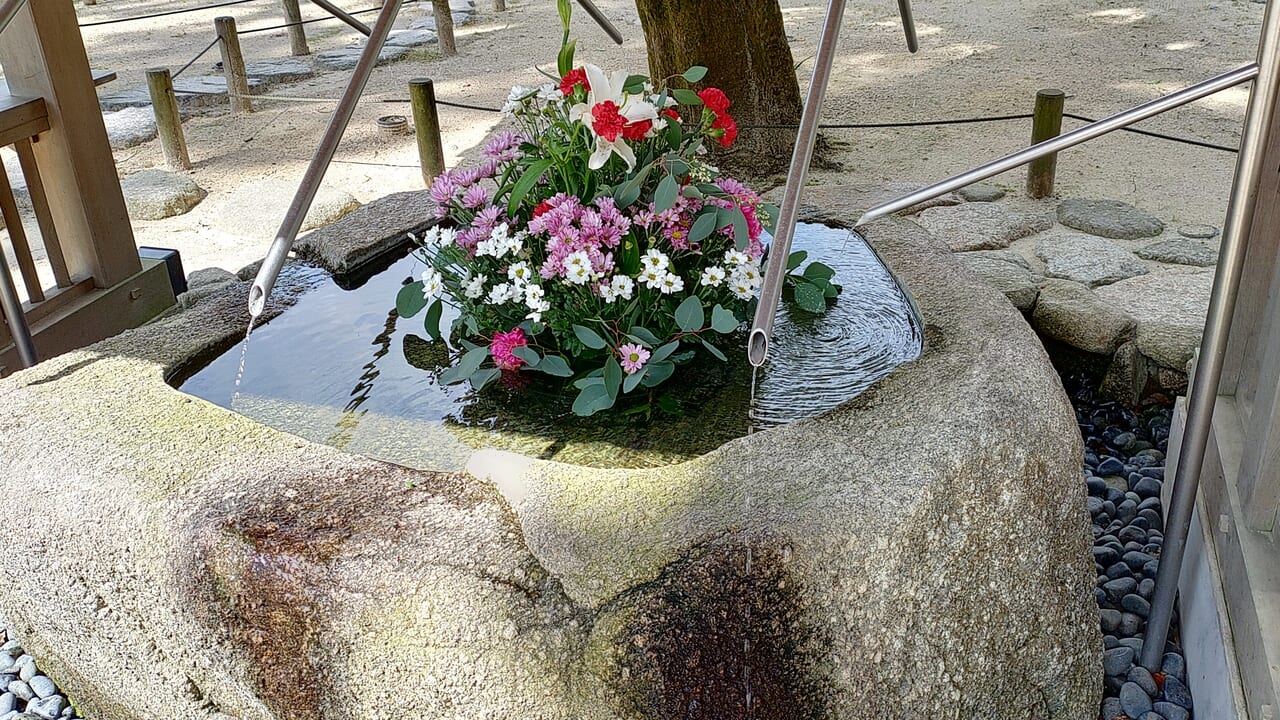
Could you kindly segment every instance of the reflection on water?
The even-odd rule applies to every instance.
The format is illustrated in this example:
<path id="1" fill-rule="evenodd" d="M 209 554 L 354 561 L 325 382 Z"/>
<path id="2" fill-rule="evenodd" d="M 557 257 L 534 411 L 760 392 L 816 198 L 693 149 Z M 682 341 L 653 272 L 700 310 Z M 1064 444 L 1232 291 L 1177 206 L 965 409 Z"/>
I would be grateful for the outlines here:
<path id="1" fill-rule="evenodd" d="M 681 414 L 610 413 L 584 419 L 571 415 L 572 389 L 543 378 L 515 375 L 477 394 L 464 386 L 442 386 L 436 381 L 453 348 L 426 340 L 419 319 L 399 320 L 394 311 L 395 292 L 406 279 L 419 275 L 424 267 L 408 256 L 352 292 L 339 288 L 319 269 L 294 270 L 314 285 L 290 310 L 255 331 L 234 401 L 242 355 L 233 348 L 186 381 L 180 389 L 294 434 L 373 457 L 430 470 L 459 470 L 475 448 L 491 446 L 567 462 L 606 467 L 646 467 L 681 462 L 747 433 L 752 374 L 741 349 L 726 364 L 710 360 L 683 368 L 685 381 L 673 380 L 659 389 L 681 399 Z M 909 300 L 860 237 L 847 231 L 803 224 L 797 231 L 794 247 L 831 266 L 845 291 L 825 316 L 814 316 L 784 305 L 779 313 L 769 359 L 759 377 L 752 423 L 758 430 L 813 416 L 847 401 L 920 352 L 921 334 Z"/>

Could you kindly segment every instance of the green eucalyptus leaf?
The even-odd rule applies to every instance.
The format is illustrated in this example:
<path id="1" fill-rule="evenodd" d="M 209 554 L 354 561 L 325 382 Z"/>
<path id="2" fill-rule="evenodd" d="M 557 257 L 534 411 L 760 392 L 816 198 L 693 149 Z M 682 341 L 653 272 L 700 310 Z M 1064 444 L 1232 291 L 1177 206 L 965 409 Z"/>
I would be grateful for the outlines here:
<path id="1" fill-rule="evenodd" d="M 800 266 L 806 260 L 808 255 L 807 251 L 800 250 L 791 253 L 788 259 L 787 268 L 788 271 L 794 270 Z"/>
<path id="2" fill-rule="evenodd" d="M 830 281 L 835 274 L 834 270 L 825 264 L 818 262 L 813 262 L 808 265 L 802 273 L 804 277 L 812 281 L 820 280 L 825 281 Z"/>
<path id="3" fill-rule="evenodd" d="M 690 231 L 689 242 L 694 244 L 699 243 L 711 235 L 717 228 L 717 213 L 714 211 L 700 213 Z"/>
<path id="4" fill-rule="evenodd" d="M 732 212 L 734 217 L 732 221 L 734 232 L 734 236 L 736 248 L 740 251 L 746 249 L 750 241 L 749 230 L 747 220 L 740 207 L 735 206 Z"/>
<path id="5" fill-rule="evenodd" d="M 692 185 L 688 185 L 681 189 L 681 193 L 684 197 L 694 199 L 702 199 L 704 196 L 702 192 L 696 187 Z"/>
<path id="6" fill-rule="evenodd" d="M 706 350 L 712 354 L 713 356 L 722 361 L 727 361 L 727 358 L 721 350 L 714 345 L 704 339 L 703 338 L 702 343 Z"/>
<path id="7" fill-rule="evenodd" d="M 642 383 L 646 387 L 650 388 L 655 387 L 668 379 L 674 374 L 675 368 L 675 364 L 668 361 L 656 363 L 647 363 L 646 370 Z"/>
<path id="8" fill-rule="evenodd" d="M 643 86 L 650 79 L 645 75 L 629 75 L 624 84 L 624 90 L 629 93 L 634 94 L 640 94 L 643 90 Z"/>
<path id="9" fill-rule="evenodd" d="M 680 345 L 680 341 L 674 341 L 664 345 L 653 351 L 648 361 L 650 363 L 659 363 L 668 359 L 671 355 Z"/>
<path id="10" fill-rule="evenodd" d="M 424 319 L 424 329 L 433 341 L 439 341 L 442 337 L 440 325 L 443 309 L 443 303 L 440 299 L 436 299 L 428 309 Z"/>
<path id="11" fill-rule="evenodd" d="M 529 368 L 536 368 L 540 363 L 542 359 L 534 349 L 527 346 L 512 348 L 512 354 L 524 361 Z"/>
<path id="12" fill-rule="evenodd" d="M 799 307 L 806 311 L 817 314 L 825 312 L 826 308 L 826 300 L 824 290 L 810 282 L 797 282 L 794 293 L 796 302 Z"/>
<path id="13" fill-rule="evenodd" d="M 769 204 L 763 204 L 761 207 L 768 219 L 768 222 L 763 223 L 765 230 L 771 235 L 776 235 L 776 231 L 780 210 L 777 205 Z"/>
<path id="14" fill-rule="evenodd" d="M 490 350 L 485 347 L 478 347 L 466 352 L 462 357 L 455 369 L 460 378 L 468 378 L 478 370 L 482 364 L 490 356 Z"/>
<path id="15" fill-rule="evenodd" d="M 427 306 L 427 301 L 424 296 L 424 282 L 416 281 L 403 286 L 396 295 L 396 310 L 398 315 L 403 318 L 411 318 Z"/>
<path id="16" fill-rule="evenodd" d="M 713 307 L 711 323 L 713 330 L 719 333 L 724 334 L 732 333 L 738 329 L 740 322 L 731 311 L 718 304 Z"/>
<path id="17" fill-rule="evenodd" d="M 583 390 L 594 385 L 603 386 L 603 378 L 599 374 L 595 375 L 588 375 L 588 376 L 574 381 L 573 384 L 578 389 Z M 600 372 L 597 368 L 597 373 Z"/>
<path id="18" fill-rule="evenodd" d="M 627 375 L 624 379 L 622 386 L 623 393 L 629 393 L 639 386 L 644 377 L 648 371 L 647 365 L 638 371 Z"/>
<path id="19" fill-rule="evenodd" d="M 687 89 L 676 88 L 671 93 L 678 103 L 687 105 L 702 106 L 703 102 L 696 93 Z"/>
<path id="20" fill-rule="evenodd" d="M 669 210 L 674 206 L 678 195 L 679 186 L 674 176 L 667 174 L 660 182 L 655 192 L 654 199 L 655 211 L 659 213 Z"/>
<path id="21" fill-rule="evenodd" d="M 841 291 L 842 286 L 827 282 L 823 287 L 825 298 L 832 299 L 836 298 Z"/>
<path id="22" fill-rule="evenodd" d="M 624 373 L 616 358 L 611 355 L 606 362 L 603 368 L 604 385 L 611 399 L 611 403 L 615 401 L 621 387 Z"/>
<path id="23" fill-rule="evenodd" d="M 656 335 L 646 328 L 641 326 L 632 326 L 628 332 L 628 336 L 645 346 L 654 347 L 662 343 Z"/>
<path id="24" fill-rule="evenodd" d="M 551 159 L 544 159 L 532 163 L 512 188 L 507 207 L 508 215 L 514 216 L 518 207 L 531 189 L 535 186 L 542 176 L 555 162 Z"/>
<path id="25" fill-rule="evenodd" d="M 700 299 L 695 295 L 690 295 L 677 308 L 674 314 L 678 326 L 685 332 L 696 332 L 704 328 L 705 313 Z"/>
<path id="26" fill-rule="evenodd" d="M 572 409 L 575 414 L 581 416 L 590 416 L 613 405 L 614 401 L 603 383 L 586 386 L 579 394 L 572 405 Z"/>
<path id="27" fill-rule="evenodd" d="M 704 79 L 708 72 L 708 68 L 701 66 L 692 66 L 681 76 L 688 82 L 693 83 L 697 83 Z"/>
<path id="28" fill-rule="evenodd" d="M 683 138 L 683 132 L 679 123 L 673 120 L 669 120 L 665 132 L 665 136 L 668 146 L 672 150 L 678 150 L 682 144 Z"/>
<path id="29" fill-rule="evenodd" d="M 571 327 L 579 341 L 583 343 L 587 348 L 596 350 L 605 348 L 607 343 L 598 333 L 584 326 L 575 324 Z"/>
<path id="30" fill-rule="evenodd" d="M 496 378 L 500 376 L 502 371 L 496 368 L 489 368 L 479 370 L 472 374 L 469 379 L 471 385 L 477 391 L 481 390 Z"/>
<path id="31" fill-rule="evenodd" d="M 541 372 L 557 377 L 571 377 L 573 372 L 565 359 L 558 355 L 546 355 L 540 362 L 535 369 Z"/>

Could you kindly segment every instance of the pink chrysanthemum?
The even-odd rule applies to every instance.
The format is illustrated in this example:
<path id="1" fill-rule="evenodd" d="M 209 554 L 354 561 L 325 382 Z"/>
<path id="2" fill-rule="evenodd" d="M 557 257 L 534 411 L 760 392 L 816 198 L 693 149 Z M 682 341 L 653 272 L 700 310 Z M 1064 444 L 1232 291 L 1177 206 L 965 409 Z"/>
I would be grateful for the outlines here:
<path id="1" fill-rule="evenodd" d="M 495 364 L 499 368 L 506 371 L 513 371 L 518 370 L 526 363 L 513 353 L 514 349 L 527 346 L 528 341 L 522 328 L 517 327 L 505 333 L 496 333 L 490 347 Z"/>
<path id="2" fill-rule="evenodd" d="M 633 374 L 640 371 L 651 356 L 651 352 L 638 344 L 630 343 L 619 346 L 618 351 L 623 369 L 629 374 Z"/>

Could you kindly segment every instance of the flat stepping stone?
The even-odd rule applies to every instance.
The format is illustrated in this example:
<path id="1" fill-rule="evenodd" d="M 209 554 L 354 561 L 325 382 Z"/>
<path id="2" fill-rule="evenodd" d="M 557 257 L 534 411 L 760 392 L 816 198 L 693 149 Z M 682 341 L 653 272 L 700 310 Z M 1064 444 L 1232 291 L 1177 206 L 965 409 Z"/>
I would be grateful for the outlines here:
<path id="1" fill-rule="evenodd" d="M 1039 292 L 1039 279 L 1028 270 L 1025 259 L 1022 265 L 999 258 L 981 255 L 982 251 L 971 253 L 961 253 L 957 255 L 966 265 L 989 285 L 1003 293 L 1016 308 L 1024 312 L 1031 310 L 1036 303 Z"/>
<path id="2" fill-rule="evenodd" d="M 1216 265 L 1218 258 L 1218 252 L 1193 239 L 1174 239 L 1151 244 L 1138 250 L 1136 254 L 1143 259 L 1165 263 L 1204 267 Z"/>
<path id="3" fill-rule="evenodd" d="M 985 258 L 1014 264 L 1028 271 L 1032 269 L 1029 261 L 1020 253 L 1015 250 L 1009 249 L 1002 250 L 984 250 L 967 252 L 959 255 L 962 259 Z"/>
<path id="4" fill-rule="evenodd" d="M 1218 228 L 1212 225 L 1204 224 L 1192 224 L 1188 225 L 1180 226 L 1177 231 L 1182 237 L 1194 239 L 1211 239 L 1217 236 L 1219 232 Z"/>
<path id="5" fill-rule="evenodd" d="M 388 35 L 387 45 L 392 45 L 406 47 L 418 47 L 438 43 L 438 37 L 434 29 L 410 29 L 394 31 Z"/>
<path id="6" fill-rule="evenodd" d="M 1098 289 L 1095 294 L 1110 305 L 1131 315 L 1138 323 L 1137 342 L 1140 352 L 1160 365 L 1183 372 L 1200 344 L 1214 276 L 1213 272 L 1201 272 L 1156 274 L 1129 279 Z"/>
<path id="7" fill-rule="evenodd" d="M 336 70 L 354 69 L 362 53 L 362 47 L 349 47 L 322 51 L 315 55 L 316 61 L 325 68 Z M 410 52 L 410 48 L 398 45 L 384 45 L 379 55 L 379 64 L 395 61 L 402 58 Z"/>
<path id="8" fill-rule="evenodd" d="M 278 177 L 271 177 L 245 184 L 225 196 L 220 195 L 211 214 L 213 227 L 223 232 L 245 238 L 262 239 L 282 222 L 297 185 Z M 347 192 L 323 185 L 318 192 L 304 220 L 301 230 L 306 231 L 332 223 L 360 206 L 359 201 Z"/>
<path id="9" fill-rule="evenodd" d="M 205 76 L 185 77 L 174 79 L 174 91 L 180 110 L 187 110 L 227 103 L 226 81 L 224 76 Z M 150 95 L 146 87 L 139 87 L 124 90 L 100 97 L 100 106 L 107 111 L 115 111 L 130 107 L 149 107 L 151 103 Z M 247 82 L 250 92 L 261 91 L 266 85 L 262 79 L 250 77 Z"/>
<path id="10" fill-rule="evenodd" d="M 1049 229 L 1054 222 L 1048 213 L 1025 209 L 1003 204 L 978 202 L 962 204 L 950 207 L 935 207 L 924 210 L 917 218 L 917 222 L 947 244 L 955 252 L 1006 248 L 1013 241 Z"/>
<path id="11" fill-rule="evenodd" d="M 1100 298 L 1085 285 L 1067 280 L 1047 279 L 1041 287 L 1031 319 L 1032 326 L 1045 335 L 1087 352 L 1111 356 L 1124 343 L 1134 337 L 1136 326 L 1134 318 Z"/>
<path id="12" fill-rule="evenodd" d="M 1101 238 L 1080 234 L 1068 234 L 1041 241 L 1036 248 L 1036 253 L 1046 264 L 1045 276 L 1069 280 L 1091 287 L 1098 287 L 1148 273 L 1148 267 L 1130 252 L 1122 247 Z"/>
<path id="13" fill-rule="evenodd" d="M 1164 231 L 1164 224 L 1161 220 L 1127 203 L 1112 200 L 1066 199 L 1058 206 L 1058 221 L 1067 226 L 1090 234 L 1108 238 L 1131 240 L 1158 236 Z"/>
<path id="14" fill-rule="evenodd" d="M 271 85 L 294 82 L 315 77 L 316 71 L 309 62 L 295 58 L 279 58 L 255 61 L 246 63 L 246 73 L 250 79 L 257 79 L 266 85 Z"/>
<path id="15" fill-rule="evenodd" d="M 156 137 L 157 129 L 153 111 L 148 107 L 127 107 L 117 111 L 103 113 L 103 118 L 110 144 L 113 149 L 123 149 L 146 142 Z"/>
<path id="16" fill-rule="evenodd" d="M 145 169 L 122 178 L 120 182 L 129 215 L 134 220 L 158 220 L 187 213 L 203 200 L 207 193 L 185 174 L 156 169 Z"/>
<path id="17" fill-rule="evenodd" d="M 1007 191 L 997 186 L 985 183 L 979 183 L 959 189 L 955 194 L 968 202 L 994 202 L 1006 197 Z"/>

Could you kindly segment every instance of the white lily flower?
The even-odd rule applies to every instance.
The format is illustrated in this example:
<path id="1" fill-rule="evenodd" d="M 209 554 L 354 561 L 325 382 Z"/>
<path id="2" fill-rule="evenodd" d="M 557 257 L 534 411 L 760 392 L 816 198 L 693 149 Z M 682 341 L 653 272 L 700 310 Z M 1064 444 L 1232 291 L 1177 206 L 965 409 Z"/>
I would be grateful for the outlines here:
<path id="1" fill-rule="evenodd" d="M 629 75 L 626 71 L 618 71 L 608 76 L 597 66 L 587 63 L 585 70 L 590 86 L 586 103 L 579 103 L 570 109 L 571 120 L 584 122 L 596 137 L 597 145 L 587 164 L 592 169 L 601 169 L 615 152 L 626 162 L 629 171 L 634 170 L 636 159 L 634 153 L 626 143 L 621 131 L 623 126 L 647 120 L 651 122 L 657 121 L 658 113 L 655 107 L 640 96 L 627 94 L 624 89 Z M 595 112 L 598 107 L 606 118 L 612 113 L 615 124 L 606 124 Z M 614 107 L 610 108 L 605 103 L 611 103 Z M 623 122 L 618 124 L 619 115 Z"/>

